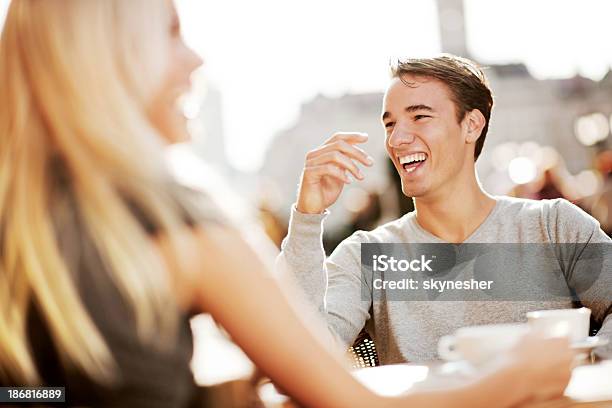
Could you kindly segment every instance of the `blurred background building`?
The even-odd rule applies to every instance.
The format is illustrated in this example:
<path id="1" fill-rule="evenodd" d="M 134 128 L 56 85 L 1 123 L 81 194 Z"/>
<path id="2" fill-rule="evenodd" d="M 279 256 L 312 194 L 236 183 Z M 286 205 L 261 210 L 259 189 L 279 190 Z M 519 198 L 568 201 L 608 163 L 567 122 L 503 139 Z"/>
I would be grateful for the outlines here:
<path id="1" fill-rule="evenodd" d="M 596 81 L 578 76 L 569 79 L 541 80 L 534 78 L 523 64 L 485 65 L 495 97 L 495 105 L 483 154 L 478 162 L 478 172 L 485 189 L 493 194 L 510 194 L 532 198 L 566 197 L 592 211 L 588 198 L 601 193 L 605 180 L 605 170 L 594 168 L 597 155 L 606 150 L 612 115 L 612 74 L 608 73 L 602 80 Z M 332 214 L 326 224 L 327 236 L 341 235 L 328 240 L 331 247 L 352 231 L 350 227 L 354 219 L 373 205 L 372 196 L 378 196 L 380 211 L 369 213 L 380 217 L 366 224 L 370 226 L 398 217 L 410 205 L 397 187 L 392 186 L 400 181 L 394 170 L 384 164 L 388 161 L 384 147 L 384 131 L 379 120 L 383 93 L 351 94 L 331 98 L 320 95 L 303 105 L 298 119 L 294 125 L 276 135 L 266 152 L 264 164 L 259 174 L 269 186 L 274 185 L 279 202 L 274 206 L 275 215 L 286 223 L 290 207 L 295 200 L 296 185 L 299 179 L 305 154 L 337 131 L 365 131 L 371 136 L 364 148 L 376 159 L 377 165 L 370 169 L 365 169 L 366 181 L 348 187 L 339 200 L 332 208 Z M 472 58 L 467 48 L 465 31 L 463 0 L 437 0 L 442 51 Z M 546 197 L 538 194 L 545 189 L 549 190 Z"/>

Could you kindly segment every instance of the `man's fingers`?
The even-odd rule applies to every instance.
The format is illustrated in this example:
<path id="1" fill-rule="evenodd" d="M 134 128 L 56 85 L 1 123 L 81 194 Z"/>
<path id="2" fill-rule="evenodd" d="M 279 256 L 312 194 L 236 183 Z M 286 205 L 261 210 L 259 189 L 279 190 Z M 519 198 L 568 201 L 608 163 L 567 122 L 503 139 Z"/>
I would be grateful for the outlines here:
<path id="1" fill-rule="evenodd" d="M 345 171 L 334 164 L 329 163 L 325 164 L 306 167 L 305 172 L 307 172 L 309 175 L 320 179 L 325 176 L 333 177 L 334 178 L 345 183 L 350 183 L 350 180 Z"/>
<path id="2" fill-rule="evenodd" d="M 333 148 L 338 150 L 342 152 L 350 157 L 359 161 L 367 166 L 371 166 L 373 163 L 373 158 L 368 155 L 365 151 L 360 148 L 349 143 L 343 140 L 339 140 L 329 145 L 328 144 L 329 148 Z"/>
<path id="3" fill-rule="evenodd" d="M 363 143 L 368 140 L 368 134 L 363 132 L 337 132 L 324 142 L 324 144 L 329 144 L 337 141 L 342 140 L 349 143 Z"/>
<path id="4" fill-rule="evenodd" d="M 353 159 L 357 160 L 367 166 L 371 166 L 374 162 L 373 158 L 370 156 L 363 150 L 353 145 L 342 140 L 321 146 L 316 149 L 309 152 L 305 158 L 308 160 L 314 159 L 329 152 L 338 151 Z"/>
<path id="5" fill-rule="evenodd" d="M 314 158 L 307 160 L 306 165 L 307 167 L 311 167 L 330 163 L 335 165 L 343 170 L 347 170 L 351 172 L 356 179 L 362 180 L 364 177 L 363 175 L 357 166 L 351 159 L 341 152 L 337 151 L 330 151 Z"/>

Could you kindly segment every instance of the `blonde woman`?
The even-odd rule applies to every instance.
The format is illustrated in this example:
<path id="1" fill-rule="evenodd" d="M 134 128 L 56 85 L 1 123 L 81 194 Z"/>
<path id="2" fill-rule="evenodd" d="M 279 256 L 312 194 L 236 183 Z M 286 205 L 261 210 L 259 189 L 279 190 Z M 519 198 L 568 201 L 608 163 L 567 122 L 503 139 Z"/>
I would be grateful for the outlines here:
<path id="1" fill-rule="evenodd" d="M 94 406 L 179 407 L 188 405 L 195 391 L 188 365 L 192 347 L 188 321 L 189 312 L 210 312 L 260 368 L 302 405 L 310 407 L 507 407 L 535 398 L 546 398 L 560 394 L 568 380 L 571 355 L 564 340 L 525 339 L 516 349 L 492 365 L 490 373 L 462 388 L 393 398 L 378 397 L 359 385 L 303 325 L 258 257 L 237 231 L 211 209 L 193 205 L 194 199 L 172 182 L 162 158 L 163 145 L 187 138 L 185 120 L 176 109 L 177 99 L 189 86 L 189 75 L 202 61 L 183 44 L 174 5 L 168 0 L 12 0 L 0 42 L 0 385 L 39 384 L 65 386 L 70 404 Z M 540 395 L 530 388 L 537 382 Z"/>

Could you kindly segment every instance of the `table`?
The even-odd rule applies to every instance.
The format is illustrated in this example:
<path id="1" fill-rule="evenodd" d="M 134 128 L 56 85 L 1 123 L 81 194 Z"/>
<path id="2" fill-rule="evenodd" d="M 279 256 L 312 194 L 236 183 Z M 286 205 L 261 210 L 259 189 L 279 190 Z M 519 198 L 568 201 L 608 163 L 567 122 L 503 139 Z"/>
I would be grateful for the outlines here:
<path id="1" fill-rule="evenodd" d="M 402 394 L 411 391 L 438 389 L 459 384 L 467 379 L 466 373 L 460 366 L 449 363 L 426 365 L 402 364 L 360 369 L 353 371 L 353 375 L 363 384 L 377 394 L 390 396 Z M 563 398 L 557 400 L 525 405 L 524 408 L 612 408 L 612 360 L 590 365 L 578 366 L 573 370 L 571 379 Z M 287 397 L 279 393 L 270 382 L 259 387 L 259 395 L 266 408 L 298 408 Z"/>

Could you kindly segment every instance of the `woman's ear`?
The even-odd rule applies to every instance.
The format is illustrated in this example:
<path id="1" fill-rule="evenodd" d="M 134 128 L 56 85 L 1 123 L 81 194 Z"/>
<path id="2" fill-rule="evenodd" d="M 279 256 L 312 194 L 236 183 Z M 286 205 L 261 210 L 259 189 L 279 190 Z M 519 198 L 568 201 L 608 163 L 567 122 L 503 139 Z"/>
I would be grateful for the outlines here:
<path id="1" fill-rule="evenodd" d="M 466 116 L 464 120 L 466 127 L 467 132 L 466 137 L 466 143 L 475 143 L 480 136 L 485 125 L 486 120 L 480 110 L 474 109 L 471 111 L 466 113 Z"/>

